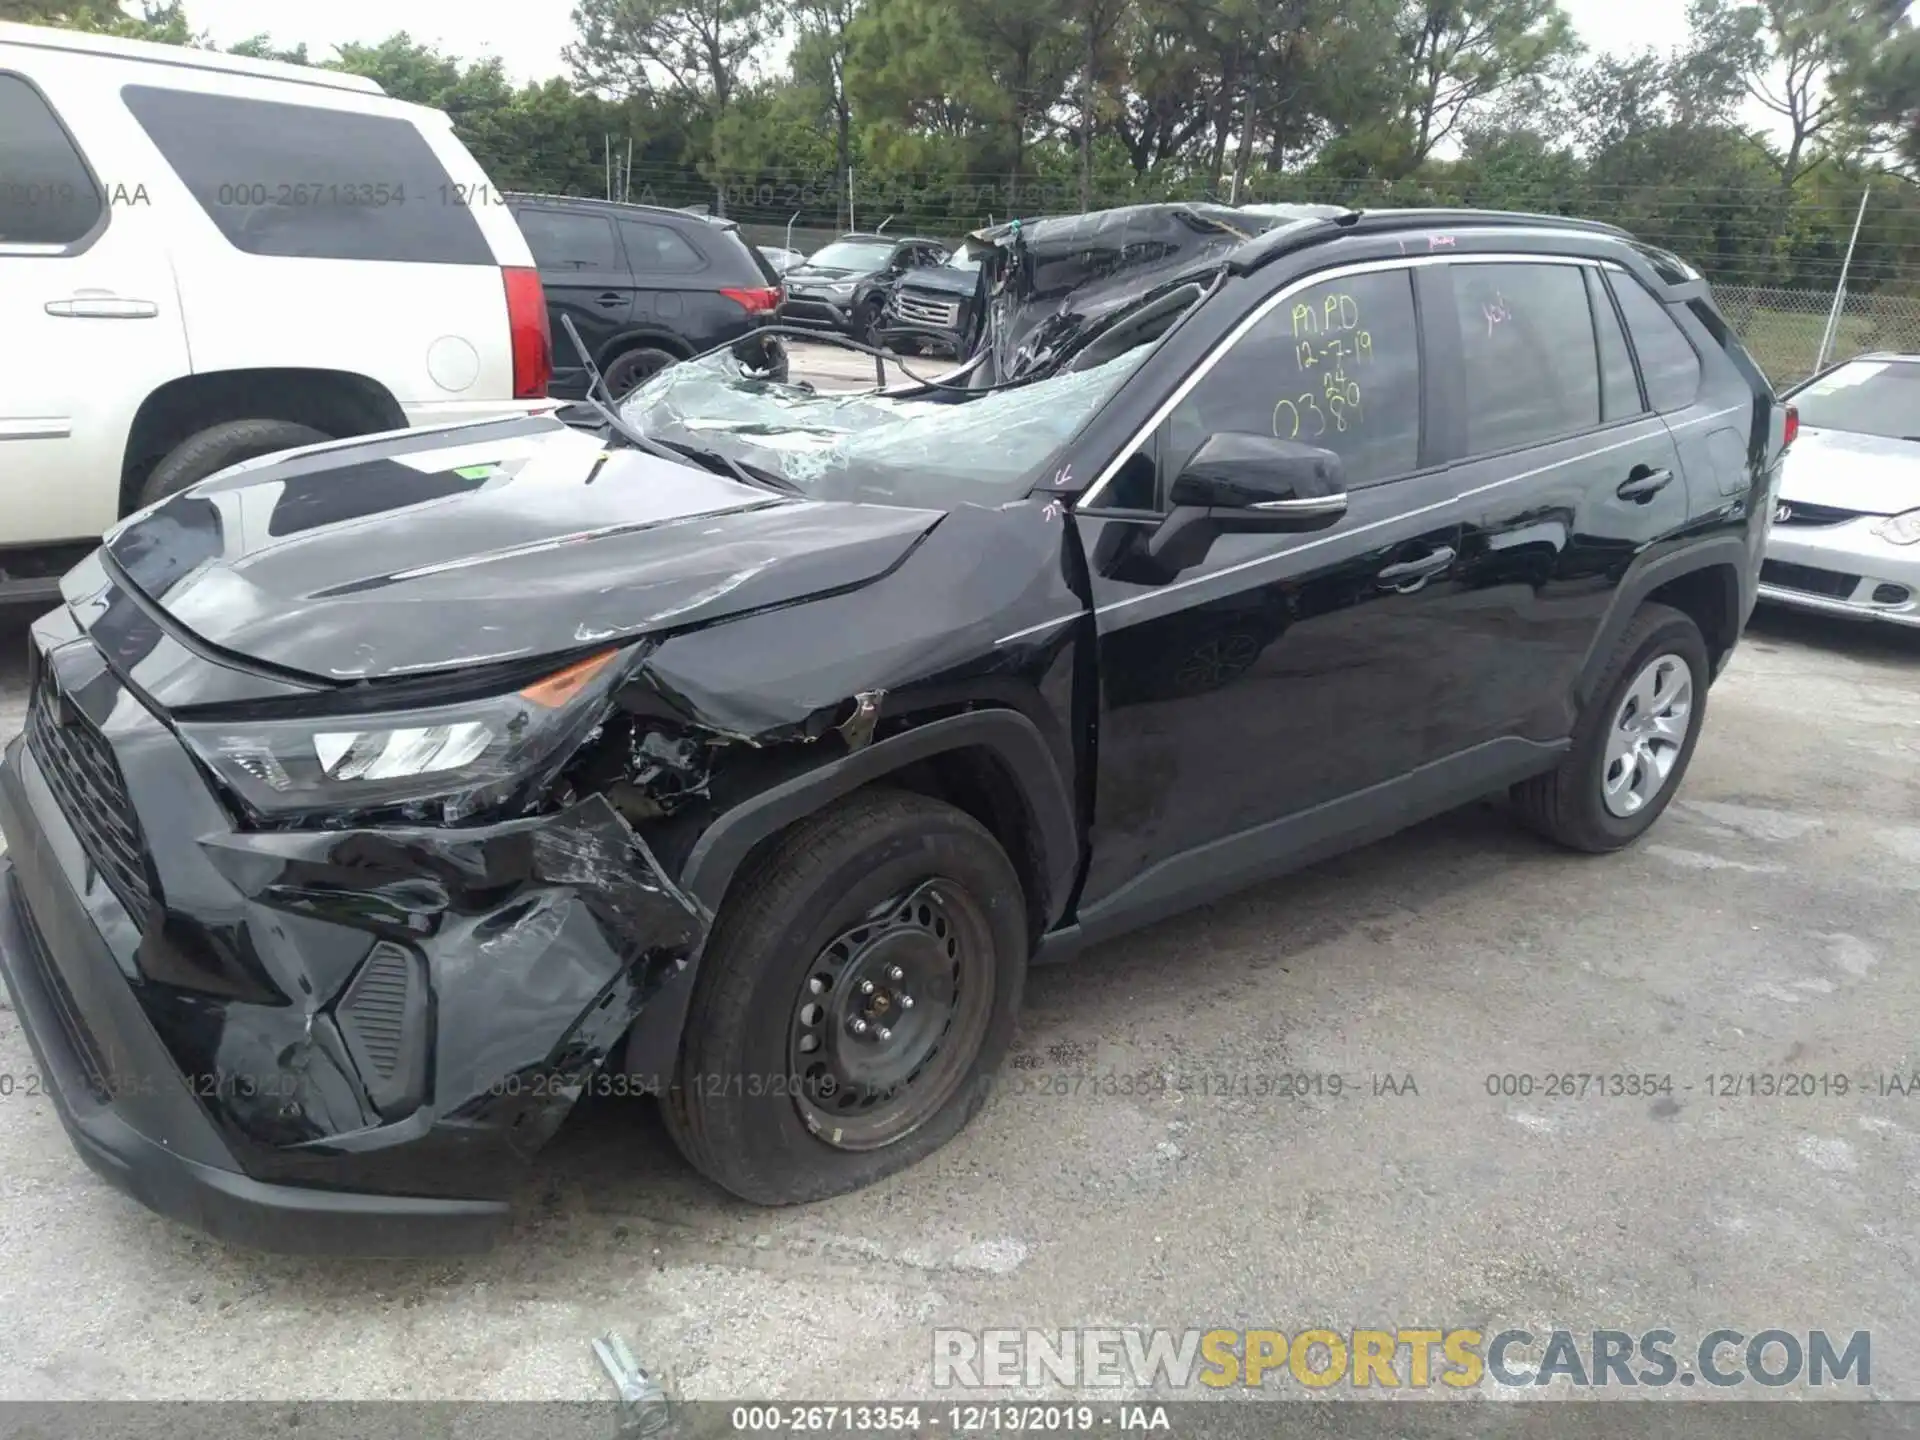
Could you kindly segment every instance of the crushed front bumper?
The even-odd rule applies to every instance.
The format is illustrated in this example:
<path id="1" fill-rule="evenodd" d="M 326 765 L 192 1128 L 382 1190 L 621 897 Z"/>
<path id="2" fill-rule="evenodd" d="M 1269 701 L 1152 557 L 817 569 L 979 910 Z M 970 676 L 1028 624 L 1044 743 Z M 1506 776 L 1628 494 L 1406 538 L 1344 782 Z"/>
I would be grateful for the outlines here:
<path id="1" fill-rule="evenodd" d="M 1830 524 L 1775 523 L 1770 533 L 1758 593 L 1764 601 L 1794 608 L 1910 627 L 1920 627 L 1920 546 L 1898 546 L 1872 532 L 1881 517 L 1861 516 Z"/>
<path id="2" fill-rule="evenodd" d="M 128 686 L 63 610 L 33 626 L 33 694 L 27 729 L 0 761 L 0 822 L 9 850 L 0 873 L 0 964 L 50 1094 L 76 1147 L 95 1171 L 146 1205 L 232 1242 L 297 1253 L 395 1255 L 485 1249 L 506 1219 L 513 1185 L 574 1104 L 621 1056 L 631 1024 L 655 1002 L 674 1003 L 705 925 L 610 805 L 597 797 L 552 815 L 482 827 L 255 832 L 236 827 L 171 729 Z M 191 661 L 176 653 L 139 662 L 170 667 L 172 685 Z M 634 1056 L 651 1075 L 671 1070 L 671 1055 Z"/>
<path id="3" fill-rule="evenodd" d="M 154 1035 L 138 1015 L 110 1016 L 97 986 L 119 984 L 103 945 L 69 891 L 65 904 L 43 892 L 44 919 L 36 920 L 20 897 L 20 863 L 11 857 L 0 862 L 0 967 L 40 1072 L 42 1084 L 79 1155 L 100 1176 L 150 1209 L 231 1243 L 287 1253 L 375 1255 L 462 1253 L 488 1248 L 509 1215 L 506 1202 L 376 1195 L 267 1183 L 244 1174 Z M 43 845 L 25 866 L 41 876 L 51 860 Z M 90 1020 L 80 1008 L 83 990 L 95 1004 Z M 130 1069 L 107 1069 L 106 1053 Z M 10 768 L 4 780 L 10 791 L 19 783 Z M 54 961 L 55 945 L 67 959 Z"/>

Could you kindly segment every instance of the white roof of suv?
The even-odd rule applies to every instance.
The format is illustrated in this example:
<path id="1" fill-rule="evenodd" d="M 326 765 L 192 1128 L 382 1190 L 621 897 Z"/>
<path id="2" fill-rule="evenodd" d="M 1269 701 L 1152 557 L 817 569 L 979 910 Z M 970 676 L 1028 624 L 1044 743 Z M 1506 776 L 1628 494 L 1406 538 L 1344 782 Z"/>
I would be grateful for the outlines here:
<path id="1" fill-rule="evenodd" d="M 182 68 L 248 75 L 321 87 L 383 95 L 387 92 L 375 81 L 368 77 L 271 60 L 68 30 L 0 21 L 0 43 L 99 55 Z"/>

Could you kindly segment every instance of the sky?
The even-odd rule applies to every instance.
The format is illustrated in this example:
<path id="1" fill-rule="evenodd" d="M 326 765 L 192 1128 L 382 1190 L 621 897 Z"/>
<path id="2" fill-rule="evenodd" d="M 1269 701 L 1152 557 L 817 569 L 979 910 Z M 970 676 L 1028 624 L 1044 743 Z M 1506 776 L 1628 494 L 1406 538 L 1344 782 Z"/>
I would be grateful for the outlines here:
<path id="1" fill-rule="evenodd" d="M 469 60 L 498 56 L 515 81 L 539 80 L 565 72 L 560 50 L 575 37 L 571 0 L 521 0 L 497 7 L 468 0 L 325 0 L 187 0 L 191 22 L 225 46 L 265 31 L 281 47 L 304 42 L 317 58 L 328 57 L 334 44 L 355 41 L 372 42 L 404 29 L 417 40 Z M 1648 44 L 1665 50 L 1685 39 L 1684 0 L 1561 0 L 1585 43 L 1594 51 L 1629 51 Z"/>

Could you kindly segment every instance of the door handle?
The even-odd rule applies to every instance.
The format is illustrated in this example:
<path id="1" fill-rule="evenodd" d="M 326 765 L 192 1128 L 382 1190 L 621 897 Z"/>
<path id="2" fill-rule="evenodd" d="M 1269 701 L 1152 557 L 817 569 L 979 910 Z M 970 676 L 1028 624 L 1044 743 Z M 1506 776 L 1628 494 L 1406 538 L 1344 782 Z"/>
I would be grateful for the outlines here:
<path id="1" fill-rule="evenodd" d="M 1616 493 L 1619 498 L 1644 503 L 1650 501 L 1652 497 L 1671 483 L 1674 477 L 1671 469 L 1666 468 L 1654 469 L 1639 465 L 1618 488 Z"/>
<path id="2" fill-rule="evenodd" d="M 625 303 L 628 297 L 623 293 L 610 291 L 601 293 L 597 298 L 597 304 L 607 308 L 613 308 Z"/>
<path id="3" fill-rule="evenodd" d="M 43 308 L 48 315 L 65 318 L 111 318 L 124 319 L 155 318 L 159 313 L 159 307 L 154 302 L 118 297 L 108 293 L 81 293 L 66 299 L 47 302 Z"/>
<path id="4" fill-rule="evenodd" d="M 1453 563 L 1456 553 L 1453 548 L 1442 546 L 1415 560 L 1393 564 L 1382 569 L 1376 577 L 1382 588 L 1410 593 Z"/>

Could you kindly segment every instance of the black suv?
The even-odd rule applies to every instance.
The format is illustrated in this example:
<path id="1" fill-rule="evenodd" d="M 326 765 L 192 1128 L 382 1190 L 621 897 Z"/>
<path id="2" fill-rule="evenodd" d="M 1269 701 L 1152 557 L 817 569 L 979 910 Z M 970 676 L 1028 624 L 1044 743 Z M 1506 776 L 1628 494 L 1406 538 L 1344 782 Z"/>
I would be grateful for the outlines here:
<path id="1" fill-rule="evenodd" d="M 892 287 L 904 276 L 918 270 L 942 265 L 949 253 L 945 243 L 927 238 L 851 233 L 823 247 L 783 275 L 785 292 L 778 316 L 783 323 L 826 329 L 872 342 Z"/>
<path id="2" fill-rule="evenodd" d="M 771 320 L 780 302 L 779 277 L 731 222 L 684 211 L 575 197 L 513 194 L 504 197 L 532 251 L 548 304 L 555 352 L 550 394 L 574 400 L 587 394 L 586 372 L 560 321 L 570 316 L 613 392 L 621 396 L 671 363 L 742 338 Z"/>
<path id="3" fill-rule="evenodd" d="M 886 298 L 874 335 L 880 345 L 899 352 L 963 358 L 970 350 L 983 304 L 981 285 L 983 242 L 965 241 L 938 266 L 917 268 L 900 278 Z"/>
<path id="4" fill-rule="evenodd" d="M 544 416 L 356 441 L 214 477 L 125 523 L 64 580 L 65 604 L 31 629 L 31 711 L 0 769 L 0 948 L 17 1012 L 76 1147 L 101 1174 L 153 1207 L 229 1237 L 287 1249 L 399 1252 L 480 1245 L 501 1225 L 515 1176 L 582 1095 L 660 1095 L 667 1126 L 694 1166 L 740 1197 L 778 1205 L 864 1186 L 952 1140 L 983 1102 L 1014 1029 L 1027 968 L 1499 790 L 1534 829 L 1575 850 L 1606 853 L 1634 842 L 1673 798 L 1751 606 L 1788 420 L 1693 270 L 1611 228 L 1537 216 L 1382 211 L 1276 223 L 1197 208 L 1149 207 L 983 233 L 990 382 L 830 397 L 744 375 L 727 354 L 668 369 L 591 427 Z"/>

